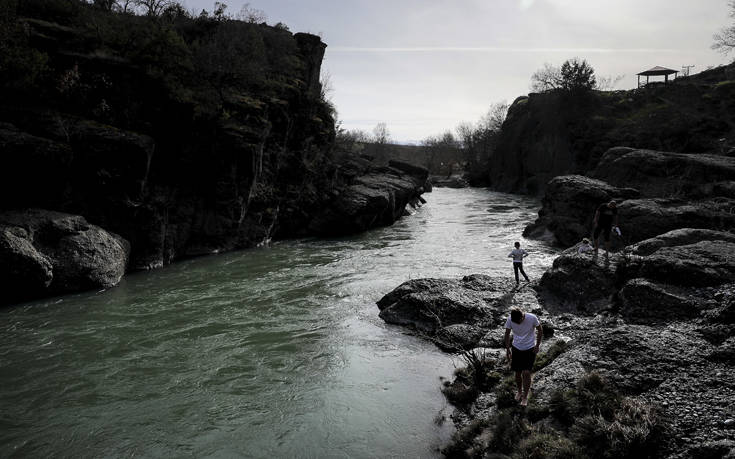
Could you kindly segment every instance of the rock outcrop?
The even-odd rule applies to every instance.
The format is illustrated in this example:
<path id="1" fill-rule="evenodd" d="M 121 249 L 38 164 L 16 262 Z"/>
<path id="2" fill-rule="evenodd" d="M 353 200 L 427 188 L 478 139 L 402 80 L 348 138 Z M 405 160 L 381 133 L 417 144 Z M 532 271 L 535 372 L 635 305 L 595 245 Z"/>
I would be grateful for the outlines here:
<path id="1" fill-rule="evenodd" d="M 578 175 L 556 177 L 549 181 L 539 214 L 538 219 L 524 229 L 524 237 L 543 237 L 549 234 L 556 243 L 565 246 L 569 246 L 580 241 L 582 237 L 591 235 L 595 211 L 600 204 L 615 200 L 619 202 L 638 197 L 640 192 L 631 188 L 618 188 L 601 181 Z"/>
<path id="2" fill-rule="evenodd" d="M 415 208 L 422 204 L 421 196 L 428 176 L 428 170 L 406 163 L 391 161 L 389 167 L 375 169 L 369 162 L 353 157 L 352 168 L 359 162 L 361 166 L 361 175 L 352 175 L 347 186 L 333 190 L 334 198 L 324 205 L 324 209 L 318 212 L 310 222 L 308 228 L 310 233 L 325 236 L 340 235 L 360 232 L 374 227 L 390 225 L 406 213 L 406 207 L 410 205 Z"/>
<path id="3" fill-rule="evenodd" d="M 734 145 L 732 114 L 735 110 L 733 94 L 735 87 L 730 81 L 735 67 L 731 65 L 702 72 L 667 85 L 653 85 L 641 90 L 605 92 L 569 93 L 559 90 L 517 98 L 510 107 L 495 149 L 488 159 L 486 172 L 490 186 L 500 191 L 541 194 L 549 180 L 556 176 L 574 174 L 589 175 L 596 169 L 606 151 L 613 147 L 630 146 L 637 148 L 682 153 L 726 154 Z M 633 186 L 621 175 L 621 183 L 613 180 L 608 183 L 620 186 Z M 664 169 L 655 171 L 654 175 L 667 173 Z M 669 186 L 676 188 L 678 180 L 674 180 Z M 642 167 L 655 164 L 647 161 Z"/>
<path id="4" fill-rule="evenodd" d="M 120 237 L 88 223 L 83 217 L 56 212 L 34 209 L 29 211 L 0 213 L 0 283 L 3 293 L 0 302 L 5 305 L 38 297 L 97 288 L 108 288 L 117 284 L 126 271 L 130 247 L 128 242 Z"/>
<path id="5" fill-rule="evenodd" d="M 731 337 L 735 330 L 735 234 L 701 229 L 678 229 L 641 242 L 608 257 L 578 254 L 574 246 L 559 256 L 534 289 L 512 289 L 509 281 L 474 275 L 459 280 L 441 279 L 417 279 L 404 283 L 379 301 L 382 319 L 418 330 L 447 351 L 463 351 L 469 367 L 457 371 L 455 381 L 445 383 L 445 393 L 464 407 L 453 416 L 460 427 L 460 445 L 479 454 L 496 452 L 499 423 L 520 422 L 539 428 L 518 431 L 521 436 L 541 430 L 580 439 L 558 424 L 560 418 L 576 425 L 581 420 L 564 418 L 570 389 L 599 377 L 618 395 L 604 395 L 599 388 L 586 388 L 596 397 L 607 397 L 624 407 L 631 403 L 643 410 L 656 410 L 647 420 L 669 433 L 670 443 L 656 437 L 639 437 L 665 457 L 679 458 L 692 457 L 701 452 L 726 443 L 735 425 L 730 420 L 735 413 L 720 401 L 734 397 L 735 378 L 730 370 L 735 361 Z M 503 323 L 513 305 L 538 314 L 545 329 L 553 330 L 555 338 L 544 340 L 533 384 L 533 397 L 525 413 L 514 412 L 512 375 L 508 375 L 507 385 L 497 385 L 504 371 Z M 467 346 L 484 346 L 468 355 Z M 515 438 L 514 445 L 524 444 L 523 439 Z M 527 441 L 545 441 L 541 437 Z"/>
<path id="6" fill-rule="evenodd" d="M 406 326 L 426 336 L 443 348 L 449 350 L 471 349 L 476 346 L 488 330 L 498 325 L 510 306 L 508 293 L 511 288 L 510 280 L 475 274 L 458 280 L 440 279 L 418 279 L 405 282 L 379 300 L 380 317 L 388 323 Z"/>
<path id="7" fill-rule="evenodd" d="M 722 196 L 712 199 L 663 198 L 640 198 L 639 190 L 632 188 L 618 188 L 600 180 L 574 175 L 556 177 L 549 182 L 537 220 L 524 229 L 524 236 L 541 238 L 545 237 L 550 238 L 557 244 L 568 247 L 580 241 L 582 237 L 591 237 L 594 214 L 599 205 L 612 200 L 618 202 L 619 224 L 623 237 L 611 236 L 611 250 L 618 250 L 626 245 L 644 240 L 675 229 L 684 228 L 695 228 L 724 230 L 735 227 L 735 215 L 731 212 L 735 205 L 735 199 Z M 662 189 L 663 185 L 649 185 L 648 190 Z"/>
<path id="8" fill-rule="evenodd" d="M 605 153 L 591 176 L 614 186 L 632 187 L 640 191 L 642 196 L 673 197 L 695 199 L 714 196 L 735 197 L 731 192 L 735 183 L 735 157 L 719 155 L 674 153 L 649 150 L 638 150 L 630 148 L 612 148 Z"/>

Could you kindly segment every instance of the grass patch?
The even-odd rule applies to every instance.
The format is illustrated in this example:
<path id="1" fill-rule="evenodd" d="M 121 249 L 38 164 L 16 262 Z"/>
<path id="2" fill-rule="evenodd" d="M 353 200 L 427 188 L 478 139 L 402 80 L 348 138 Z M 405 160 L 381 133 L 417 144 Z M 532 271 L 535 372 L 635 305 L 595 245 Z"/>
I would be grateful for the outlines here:
<path id="1" fill-rule="evenodd" d="M 459 458 L 472 457 L 476 455 L 474 451 L 476 447 L 476 439 L 489 425 L 489 419 L 475 419 L 466 426 L 454 433 L 448 445 L 441 449 L 441 453 L 450 458 Z"/>
<path id="2" fill-rule="evenodd" d="M 610 384 L 596 372 L 590 372 L 578 380 L 574 388 L 553 393 L 548 405 L 531 403 L 526 409 L 521 408 L 513 398 L 516 390 L 514 377 L 505 377 L 497 387 L 497 413 L 489 419 L 474 422 L 458 433 L 453 455 L 446 454 L 451 457 L 491 457 L 492 453 L 505 455 L 516 459 L 567 458 L 571 459 L 655 458 L 665 455 L 666 425 L 653 407 L 637 400 L 624 397 Z"/>
<path id="3" fill-rule="evenodd" d="M 491 390 L 502 378 L 501 374 L 495 370 L 495 363 L 491 360 L 487 359 L 483 351 L 472 349 L 474 350 L 464 351 L 460 354 L 467 366 L 455 369 L 454 373 L 455 379 L 450 383 L 446 383 L 442 390 L 447 399 L 452 403 L 459 406 L 467 405 L 476 399 L 480 392 L 486 392 Z"/>

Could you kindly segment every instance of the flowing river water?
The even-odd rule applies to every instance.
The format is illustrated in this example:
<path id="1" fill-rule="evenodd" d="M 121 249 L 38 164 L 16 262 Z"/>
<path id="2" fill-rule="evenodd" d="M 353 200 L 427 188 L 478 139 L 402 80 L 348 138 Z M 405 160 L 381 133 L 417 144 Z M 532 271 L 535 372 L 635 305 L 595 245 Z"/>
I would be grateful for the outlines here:
<path id="1" fill-rule="evenodd" d="M 440 391 L 440 376 L 449 377 L 461 361 L 440 351 L 431 344 L 381 320 L 375 302 L 405 280 L 422 277 L 454 277 L 474 273 L 513 276 L 508 253 L 518 239 L 531 254 L 524 265 L 529 276 L 537 279 L 550 264 L 555 251 L 542 242 L 522 240 L 520 234 L 525 224 L 534 219 L 540 203 L 528 198 L 476 189 L 437 189 L 426 196 L 428 204 L 389 227 L 346 238 L 279 241 L 269 247 L 183 261 L 156 271 L 129 275 L 114 289 L 43 300 L 0 310 L 0 457 L 434 457 L 453 432 L 452 421 L 438 422 L 452 411 Z"/>

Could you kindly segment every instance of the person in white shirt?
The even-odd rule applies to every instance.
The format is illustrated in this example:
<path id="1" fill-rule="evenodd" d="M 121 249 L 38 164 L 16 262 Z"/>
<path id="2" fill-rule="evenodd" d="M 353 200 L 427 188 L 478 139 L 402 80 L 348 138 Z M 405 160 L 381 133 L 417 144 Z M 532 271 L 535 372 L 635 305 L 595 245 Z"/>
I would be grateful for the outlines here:
<path id="1" fill-rule="evenodd" d="M 515 241 L 515 249 L 512 250 L 508 256 L 509 257 L 513 258 L 513 265 L 515 276 L 516 281 L 516 285 L 519 285 L 519 271 L 525 277 L 526 282 L 531 282 L 523 269 L 523 260 L 528 254 L 526 251 L 520 248 L 520 243 Z"/>
<path id="2" fill-rule="evenodd" d="M 531 313 L 524 313 L 520 308 L 513 308 L 505 324 L 505 345 L 507 353 L 507 357 L 511 364 L 511 370 L 515 371 L 517 388 L 516 401 L 519 401 L 521 406 L 526 406 L 528 402 L 528 396 L 531 384 L 531 371 L 541 344 L 543 336 L 543 329 L 537 316 Z M 511 330 L 513 335 L 511 340 Z"/>

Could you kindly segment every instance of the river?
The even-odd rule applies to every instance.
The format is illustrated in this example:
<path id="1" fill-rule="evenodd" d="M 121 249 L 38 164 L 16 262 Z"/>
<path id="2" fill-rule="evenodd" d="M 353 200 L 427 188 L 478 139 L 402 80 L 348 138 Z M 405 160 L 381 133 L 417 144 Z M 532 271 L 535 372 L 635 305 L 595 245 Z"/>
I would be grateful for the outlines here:
<path id="1" fill-rule="evenodd" d="M 440 376 L 449 377 L 460 362 L 401 328 L 382 323 L 375 302 L 406 279 L 424 277 L 452 277 L 475 273 L 513 276 L 507 255 L 516 239 L 530 252 L 525 271 L 535 279 L 549 266 L 555 251 L 541 242 L 521 240 L 523 225 L 534 219 L 540 203 L 528 198 L 476 189 L 437 189 L 426 196 L 428 204 L 389 227 L 346 238 L 280 241 L 268 247 L 188 260 L 155 271 L 128 275 L 113 289 L 42 300 L 0 310 L 0 456 L 26 457 L 434 457 L 453 432 L 452 421 L 438 422 L 452 411 L 440 391 Z"/>

